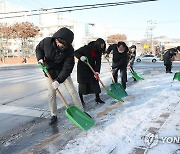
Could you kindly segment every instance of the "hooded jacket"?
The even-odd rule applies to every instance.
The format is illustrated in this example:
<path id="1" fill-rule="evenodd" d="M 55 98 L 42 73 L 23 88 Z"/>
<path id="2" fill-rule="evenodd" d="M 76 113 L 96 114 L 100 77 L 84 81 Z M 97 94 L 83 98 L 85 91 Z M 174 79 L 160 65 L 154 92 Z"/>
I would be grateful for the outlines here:
<path id="1" fill-rule="evenodd" d="M 59 29 L 55 34 L 54 32 L 54 36 L 53 34 L 52 38 L 60 38 L 64 40 L 64 42 L 65 40 L 67 44 L 70 45 L 72 44 L 74 37 L 74 33 L 70 30 L 69 29 L 64 27 L 64 28 Z"/>
<path id="2" fill-rule="evenodd" d="M 63 83 L 66 79 L 71 74 L 75 63 L 73 53 L 74 53 L 74 49 L 71 44 L 74 38 L 74 35 L 72 31 L 66 28 L 61 28 L 51 37 L 47 37 L 40 41 L 38 45 L 36 47 L 36 51 L 35 49 L 37 61 L 40 61 L 38 60 L 43 59 L 48 71 L 50 74 L 53 80 L 57 80 L 59 83 Z M 60 38 L 67 42 L 68 43 L 68 47 L 62 52 L 59 51 L 56 45 L 55 40 L 56 38 Z"/>

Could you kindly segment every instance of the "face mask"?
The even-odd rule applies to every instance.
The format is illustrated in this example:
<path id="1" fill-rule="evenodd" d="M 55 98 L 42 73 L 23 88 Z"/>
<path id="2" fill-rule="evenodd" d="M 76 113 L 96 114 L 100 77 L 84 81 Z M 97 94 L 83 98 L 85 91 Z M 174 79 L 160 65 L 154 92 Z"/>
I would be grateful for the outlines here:
<path id="1" fill-rule="evenodd" d="M 125 49 L 121 44 L 118 48 L 117 46 L 117 49 L 119 53 L 123 53 L 125 50 Z"/>
<path id="2" fill-rule="evenodd" d="M 134 52 L 135 50 L 135 48 L 132 48 L 131 51 Z"/>
<path id="3" fill-rule="evenodd" d="M 119 53 L 123 53 L 124 51 L 125 50 L 120 51 L 122 50 L 118 50 Z"/>
<path id="4" fill-rule="evenodd" d="M 67 48 L 64 46 L 57 46 L 58 50 L 61 52 L 62 52 Z"/>

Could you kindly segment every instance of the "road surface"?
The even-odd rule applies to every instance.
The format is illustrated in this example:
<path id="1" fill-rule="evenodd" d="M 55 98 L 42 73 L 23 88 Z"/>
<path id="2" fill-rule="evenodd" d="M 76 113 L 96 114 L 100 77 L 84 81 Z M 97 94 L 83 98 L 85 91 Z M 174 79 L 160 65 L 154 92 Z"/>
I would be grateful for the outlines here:
<path id="1" fill-rule="evenodd" d="M 41 69 L 36 65 L 30 65 L 25 65 L 0 67 L 0 122 L 1 129 L 0 130 L 0 153 L 6 153 L 11 154 L 18 153 L 27 149 L 39 142 L 41 142 L 40 147 L 35 147 L 41 149 L 41 146 L 57 138 L 61 135 L 65 135 L 65 139 L 61 141 L 62 147 L 71 139 L 81 131 L 74 127 L 65 117 L 64 112 L 64 108 L 62 103 L 58 103 L 59 113 L 58 120 L 58 124 L 55 126 L 49 126 L 48 122 L 50 115 L 47 98 L 47 94 L 46 81 L 43 74 Z M 156 63 L 135 63 L 135 69 L 138 73 L 146 75 L 149 74 L 156 74 L 161 73 L 165 71 L 165 69 L 162 62 L 158 62 Z M 100 76 L 105 85 L 110 85 L 111 80 L 107 63 L 102 63 L 102 70 Z M 87 104 L 87 111 L 100 107 L 95 104 L 93 95 L 89 95 L 85 97 L 85 101 Z M 68 103 L 72 104 L 71 98 L 66 91 L 65 87 L 61 84 L 60 88 Z M 72 74 L 73 81 L 77 89 L 76 74 L 76 65 Z M 134 83 L 132 80 L 130 72 L 128 70 L 128 81 L 127 85 L 130 86 Z M 108 96 L 102 88 L 102 93 L 101 95 L 103 100 L 107 100 Z M 178 63 L 174 63 L 173 68 L 173 72 L 177 71 L 180 64 Z M 43 140 L 46 143 L 42 143 Z M 68 132 L 67 136 L 65 134 Z"/>

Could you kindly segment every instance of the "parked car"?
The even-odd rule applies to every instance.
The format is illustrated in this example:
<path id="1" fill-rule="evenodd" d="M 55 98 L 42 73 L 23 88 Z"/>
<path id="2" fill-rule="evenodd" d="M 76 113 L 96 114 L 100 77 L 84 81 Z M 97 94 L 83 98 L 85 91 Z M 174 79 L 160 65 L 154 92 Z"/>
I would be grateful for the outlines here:
<path id="1" fill-rule="evenodd" d="M 149 62 L 153 62 L 156 63 L 154 62 L 159 61 L 159 58 L 157 56 L 151 55 L 145 55 L 137 57 L 136 61 L 139 62 L 144 61 Z"/>

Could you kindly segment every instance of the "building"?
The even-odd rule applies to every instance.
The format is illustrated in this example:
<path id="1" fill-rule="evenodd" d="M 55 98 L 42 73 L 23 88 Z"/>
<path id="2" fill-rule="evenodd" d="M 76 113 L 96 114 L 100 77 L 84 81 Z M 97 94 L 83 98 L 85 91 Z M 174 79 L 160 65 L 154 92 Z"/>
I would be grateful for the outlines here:
<path id="1" fill-rule="evenodd" d="M 13 4 L 6 1 L 0 1 L 0 23 L 6 23 L 11 24 L 16 22 L 20 22 L 29 21 L 30 19 L 30 17 L 26 15 L 28 15 L 28 14 L 24 8 L 18 6 Z M 11 13 L 13 12 L 20 12 L 18 13 Z"/>
<path id="2" fill-rule="evenodd" d="M 15 23 L 20 22 L 18 23 L 28 21 L 30 20 L 30 18 L 28 15 L 28 12 L 25 11 L 28 11 L 23 8 L 15 5 L 6 1 L 0 1 L 0 22 L 3 26 L 3 24 L 7 24 L 7 26 L 9 26 Z M 21 53 L 16 51 L 21 51 L 21 45 L 18 44 L 21 44 L 19 40 L 16 40 L 16 41 L 12 39 L 8 41 L 8 46 L 7 44 L 5 48 L 4 45 L 6 41 L 6 40 L 1 37 L 0 38 L 1 43 L 0 50 L 1 50 L 1 54 L 3 53 L 5 56 L 20 55 L 20 54 Z"/>
<path id="3" fill-rule="evenodd" d="M 168 37 L 162 36 L 161 37 L 157 37 L 153 39 L 157 42 L 157 45 L 154 46 L 154 49 L 155 55 L 158 55 L 162 57 L 162 56 L 167 49 L 172 48 L 179 46 L 180 46 L 180 39 L 173 39 Z M 180 60 L 180 53 L 178 53 L 175 60 Z"/>

